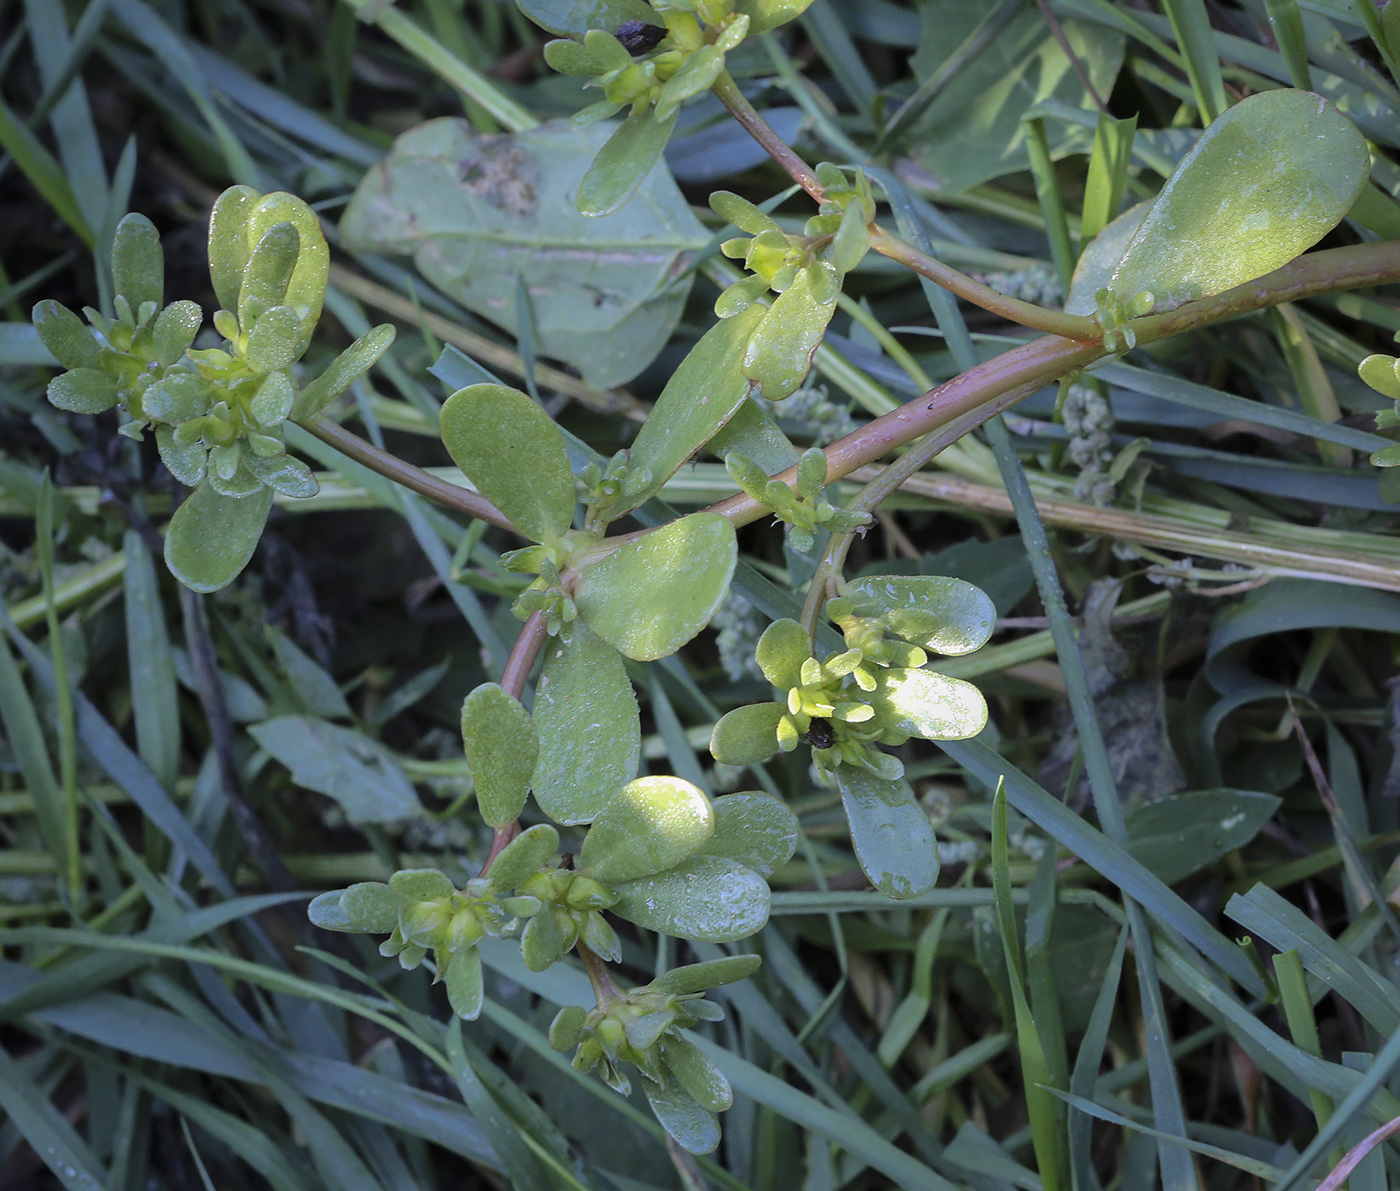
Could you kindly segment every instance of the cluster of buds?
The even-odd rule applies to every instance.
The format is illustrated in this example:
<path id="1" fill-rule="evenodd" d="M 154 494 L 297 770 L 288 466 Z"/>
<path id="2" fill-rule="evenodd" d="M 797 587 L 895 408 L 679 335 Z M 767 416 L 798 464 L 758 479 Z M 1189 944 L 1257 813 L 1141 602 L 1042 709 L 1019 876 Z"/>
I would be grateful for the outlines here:
<path id="1" fill-rule="evenodd" d="M 618 894 L 588 874 L 561 867 L 540 872 L 522 883 L 520 893 L 537 898 L 542 909 L 528 921 L 521 935 L 522 960 L 532 971 L 543 971 L 580 943 L 604 960 L 615 962 L 621 960 L 621 947 L 617 934 L 602 912 L 617 904 Z"/>
<path id="2" fill-rule="evenodd" d="M 992 271 L 973 275 L 975 279 L 1005 295 L 1038 305 L 1050 307 L 1059 306 L 1064 298 L 1063 286 L 1054 268 L 1047 263 L 1036 261 L 1021 269 Z"/>
<path id="3" fill-rule="evenodd" d="M 838 508 L 825 498 L 827 463 L 824 452 L 814 447 L 803 454 L 797 466 L 796 492 L 780 480 L 772 479 L 756 464 L 742 455 L 731 453 L 725 460 L 729 474 L 745 493 L 771 511 L 777 518 L 790 526 L 789 541 L 794 550 L 804 553 L 814 546 L 817 530 L 824 529 L 840 534 L 851 533 L 868 525 L 870 514 Z"/>
<path id="4" fill-rule="evenodd" d="M 510 552 L 502 557 L 502 563 L 506 570 L 534 573 L 538 576 L 513 602 L 511 610 L 514 616 L 522 622 L 538 611 L 545 616 L 547 632 L 556 637 L 563 626 L 573 622 L 577 616 L 577 609 L 573 599 L 564 588 L 553 548 L 539 545 Z"/>
<path id="5" fill-rule="evenodd" d="M 671 0 L 656 12 L 660 25 L 640 20 L 625 21 L 614 33 L 599 29 L 588 30 L 581 42 L 563 38 L 546 44 L 545 59 L 559 73 L 590 79 L 587 85 L 601 90 L 604 98 L 577 113 L 571 123 L 578 128 L 612 116 L 629 106 L 634 113 L 650 108 L 658 121 L 668 121 L 683 101 L 710 88 L 724 70 L 726 53 L 738 46 L 749 32 L 750 17 L 736 12 L 729 0 Z"/>
<path id="6" fill-rule="evenodd" d="M 1111 435 L 1114 425 L 1113 413 L 1107 398 L 1097 386 L 1081 383 L 1073 383 L 1067 386 L 1061 409 L 1061 418 L 1070 437 L 1067 452 L 1070 461 L 1081 470 L 1074 488 L 1076 497 L 1090 500 L 1097 505 L 1107 505 L 1112 501 L 1115 491 L 1115 483 L 1110 471 L 1114 457 Z"/>
<path id="7" fill-rule="evenodd" d="M 1136 346 L 1136 333 L 1129 324 L 1130 320 L 1145 316 L 1151 312 L 1156 302 L 1155 296 L 1149 291 L 1141 291 L 1125 302 L 1112 293 L 1108 287 L 1102 287 L 1096 292 L 1097 310 L 1096 317 L 1102 332 L 1102 341 L 1104 349 L 1109 352 L 1130 351 Z"/>
<path id="8" fill-rule="evenodd" d="M 624 509 L 632 508 L 636 497 L 652 485 L 652 471 L 644 465 L 634 468 L 630 466 L 627 451 L 621 449 L 611 457 L 605 469 L 594 463 L 586 464 L 577 475 L 576 484 L 586 510 L 585 529 L 590 530 L 599 529 L 618 516 L 614 511 L 619 505 Z"/>
<path id="9" fill-rule="evenodd" d="M 1392 409 L 1383 409 L 1375 413 L 1376 429 L 1386 429 L 1400 426 L 1400 358 L 1382 354 L 1374 354 L 1363 360 L 1358 369 L 1359 378 L 1370 387 L 1395 403 Z M 1369 459 L 1372 464 L 1379 467 L 1392 467 L 1400 465 L 1400 442 L 1373 453 Z"/>

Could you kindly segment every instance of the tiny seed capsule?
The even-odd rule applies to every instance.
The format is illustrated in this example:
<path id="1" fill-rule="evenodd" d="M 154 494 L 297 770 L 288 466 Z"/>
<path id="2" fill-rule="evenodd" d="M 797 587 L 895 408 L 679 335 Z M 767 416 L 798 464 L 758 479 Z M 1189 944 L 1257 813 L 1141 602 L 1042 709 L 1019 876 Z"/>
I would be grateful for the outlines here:
<path id="1" fill-rule="evenodd" d="M 640 20 L 630 20 L 620 25 L 615 32 L 616 38 L 633 57 L 638 57 L 653 50 L 668 34 L 668 30 L 663 27 L 649 24 Z"/>
<path id="2" fill-rule="evenodd" d="M 813 719 L 807 732 L 803 734 L 803 739 L 814 748 L 821 749 L 828 749 L 834 746 L 836 742 L 834 729 L 830 721 L 823 719 Z"/>

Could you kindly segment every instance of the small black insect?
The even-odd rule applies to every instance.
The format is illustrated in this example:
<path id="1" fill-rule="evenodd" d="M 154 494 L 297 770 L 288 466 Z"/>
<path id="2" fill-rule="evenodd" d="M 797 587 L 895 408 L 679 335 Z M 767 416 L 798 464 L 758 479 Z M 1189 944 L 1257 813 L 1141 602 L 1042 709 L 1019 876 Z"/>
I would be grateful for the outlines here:
<path id="1" fill-rule="evenodd" d="M 813 719 L 807 732 L 803 734 L 803 739 L 813 747 L 819 749 L 829 749 L 837 742 L 833 726 L 829 720 L 821 719 Z"/>
<path id="2" fill-rule="evenodd" d="M 649 24 L 640 20 L 630 20 L 619 26 L 615 32 L 616 38 L 633 57 L 638 57 L 651 51 L 667 36 L 668 32 L 666 28 Z"/>

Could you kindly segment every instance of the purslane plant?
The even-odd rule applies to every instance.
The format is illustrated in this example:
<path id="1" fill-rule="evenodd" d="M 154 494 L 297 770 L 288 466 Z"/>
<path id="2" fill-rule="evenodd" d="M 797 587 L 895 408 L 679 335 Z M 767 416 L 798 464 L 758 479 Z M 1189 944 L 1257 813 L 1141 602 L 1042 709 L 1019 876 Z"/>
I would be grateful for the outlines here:
<path id="1" fill-rule="evenodd" d="M 1216 120 L 1152 202 L 1118 217 L 1084 251 L 1063 312 L 996 295 L 882 229 L 876 195 L 863 171 L 807 165 L 766 126 L 725 72 L 725 57 L 746 38 L 800 14 L 804 0 L 618 0 L 604 28 L 554 21 L 547 61 L 603 92 L 582 121 L 628 112 L 583 181 L 579 208 L 600 215 L 623 205 L 661 154 L 681 103 L 710 89 L 819 205 L 798 236 L 739 195 L 716 193 L 712 207 L 747 235 L 723 245 L 750 273 L 719 295 L 716 322 L 675 370 L 629 450 L 576 468 L 559 426 L 525 393 L 491 382 L 458 390 L 441 408 L 441 440 L 475 491 L 447 484 L 353 436 L 321 413 L 389 348 L 393 328 L 377 327 L 309 381 L 300 369 L 326 294 L 329 255 L 315 215 L 299 198 L 234 187 L 219 198 L 209 221 L 217 343 L 196 348 L 201 311 L 189 300 L 163 306 L 163 265 L 155 229 L 138 214 L 119 225 L 113 250 L 114 310 L 82 321 L 55 302 L 40 303 L 34 322 L 63 371 L 48 388 L 52 403 L 74 413 L 122 412 L 118 432 L 137 439 L 152 431 L 167 470 L 192 491 L 166 528 L 166 558 L 174 575 L 200 592 L 230 583 L 252 556 L 273 498 L 314 494 L 312 471 L 285 451 L 289 420 L 395 480 L 524 540 L 504 563 L 530 577 L 513 608 L 524 625 L 499 681 L 478 686 L 462 705 L 462 737 L 480 814 L 495 836 L 477 874 L 460 889 L 437 870 L 409 870 L 315 898 L 311 920 L 330 930 L 386 935 L 380 951 L 409 969 L 430 962 L 456 1014 L 473 1020 L 484 1008 L 483 939 L 517 938 L 525 967 L 539 972 L 575 953 L 589 976 L 596 1002 L 560 1011 L 550 1041 L 623 1092 L 634 1069 L 659 1120 L 683 1146 L 713 1150 L 730 1086 L 685 1031 L 721 1015 L 704 991 L 751 975 L 758 959 L 745 955 L 676 969 L 626 991 L 608 969 L 622 959 L 617 921 L 691 941 L 737 942 L 766 924 L 769 876 L 794 854 L 800 824 L 782 799 L 754 790 L 713 798 L 680 776 L 638 773 L 642 724 L 626 665 L 673 655 L 708 624 L 727 595 L 737 562 L 736 528 L 770 513 L 787 523 L 794 549 L 824 548 L 801 620 L 775 619 L 759 640 L 755 658 L 777 697 L 728 711 L 713 727 L 714 759 L 743 767 L 807 746 L 816 778 L 839 789 L 856 855 L 873 886 L 900 899 L 928 890 L 939 871 L 932 829 L 893 751 L 911 739 L 963 739 L 986 726 L 987 706 L 977 687 L 929 669 L 929 653 L 966 654 L 987 641 L 995 616 L 986 595 L 955 578 L 881 576 L 841 579 L 845 550 L 879 501 L 941 449 L 1031 391 L 1149 340 L 1312 293 L 1400 279 L 1400 244 L 1298 256 L 1341 221 L 1366 182 L 1366 145 L 1347 119 L 1312 93 L 1282 90 L 1250 97 Z M 754 462 L 775 439 L 750 399 L 783 400 L 804 382 L 847 275 L 872 248 L 995 312 L 1052 335 L 1001 355 L 821 450 L 788 451 L 788 469 Z M 699 512 L 618 534 L 609 527 L 653 499 L 683 463 L 722 432 L 739 495 Z M 906 445 L 909 450 L 844 508 L 830 502 L 825 485 Z M 1400 402 L 1393 357 L 1371 357 L 1362 378 Z M 845 648 L 824 648 L 818 626 L 832 625 Z M 522 700 L 535 662 L 542 661 L 529 711 Z"/>

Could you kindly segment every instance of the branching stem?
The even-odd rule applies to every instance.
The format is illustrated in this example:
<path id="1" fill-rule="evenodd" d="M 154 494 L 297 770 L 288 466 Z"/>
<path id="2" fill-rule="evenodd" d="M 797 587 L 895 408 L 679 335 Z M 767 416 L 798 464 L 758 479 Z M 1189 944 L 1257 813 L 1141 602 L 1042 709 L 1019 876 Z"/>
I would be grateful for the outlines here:
<path id="1" fill-rule="evenodd" d="M 736 120 L 792 178 L 819 204 L 823 199 L 825 191 L 818 181 L 815 173 L 763 118 L 744 95 L 726 70 L 712 86 L 712 91 Z"/>

